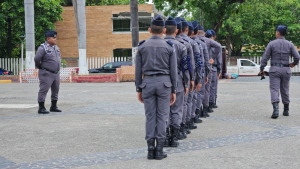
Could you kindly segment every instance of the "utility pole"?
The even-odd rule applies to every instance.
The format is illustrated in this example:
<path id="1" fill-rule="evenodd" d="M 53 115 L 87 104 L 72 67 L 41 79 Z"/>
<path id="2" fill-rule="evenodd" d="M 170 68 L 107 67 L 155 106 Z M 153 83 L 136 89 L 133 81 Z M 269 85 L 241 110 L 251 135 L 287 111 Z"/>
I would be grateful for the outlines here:
<path id="1" fill-rule="evenodd" d="M 139 37 L 139 32 L 138 15 L 138 0 L 130 0 L 130 11 L 131 15 L 132 35 L 132 65 L 135 65 L 135 59 L 138 47 Z"/>
<path id="2" fill-rule="evenodd" d="M 25 23 L 26 41 L 26 69 L 35 69 L 34 57 L 35 55 L 35 42 L 34 23 L 34 0 L 24 0 L 25 16 Z"/>
<path id="3" fill-rule="evenodd" d="M 85 0 L 72 0 L 73 4 L 74 11 L 76 23 L 78 38 L 79 59 L 79 75 L 84 75 L 88 74 L 88 70 L 86 62 L 86 19 L 85 4 Z"/>

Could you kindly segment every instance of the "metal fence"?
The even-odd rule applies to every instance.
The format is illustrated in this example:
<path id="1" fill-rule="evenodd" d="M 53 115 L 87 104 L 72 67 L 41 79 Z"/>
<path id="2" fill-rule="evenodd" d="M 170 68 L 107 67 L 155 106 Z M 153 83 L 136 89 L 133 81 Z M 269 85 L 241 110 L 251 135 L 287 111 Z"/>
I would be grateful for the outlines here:
<path id="1" fill-rule="evenodd" d="M 88 69 L 100 68 L 101 67 L 107 63 L 112 62 L 118 62 L 125 61 L 129 61 L 130 58 L 128 57 L 100 57 L 102 58 L 96 57 L 91 57 L 87 58 L 87 63 Z"/>
<path id="2" fill-rule="evenodd" d="M 23 68 L 21 68 L 21 58 L 0 58 L 0 68 L 4 69 L 8 71 L 12 71 L 13 73 L 13 75 L 19 75 L 19 72 L 24 70 L 25 64 L 25 58 L 23 61 Z"/>

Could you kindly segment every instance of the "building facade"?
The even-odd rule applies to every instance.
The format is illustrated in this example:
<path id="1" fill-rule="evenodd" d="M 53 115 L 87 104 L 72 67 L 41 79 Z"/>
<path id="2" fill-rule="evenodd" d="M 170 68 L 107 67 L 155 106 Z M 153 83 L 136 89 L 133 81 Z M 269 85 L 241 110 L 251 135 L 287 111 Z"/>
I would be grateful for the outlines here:
<path id="1" fill-rule="evenodd" d="M 87 58 L 94 57 L 98 58 L 105 57 L 132 57 L 132 44 L 131 35 L 130 12 L 130 5 L 115 5 L 111 6 L 86 6 L 86 38 Z M 64 12 L 62 13 L 63 21 L 56 22 L 56 30 L 58 33 L 57 44 L 61 51 L 62 58 L 66 59 L 68 67 L 78 67 L 78 43 L 75 19 L 73 7 L 64 7 Z M 154 8 L 154 4 L 144 4 L 138 6 L 139 12 L 138 11 L 139 19 L 139 40 L 148 39 L 151 35 L 148 31 L 152 18 L 158 14 Z"/>

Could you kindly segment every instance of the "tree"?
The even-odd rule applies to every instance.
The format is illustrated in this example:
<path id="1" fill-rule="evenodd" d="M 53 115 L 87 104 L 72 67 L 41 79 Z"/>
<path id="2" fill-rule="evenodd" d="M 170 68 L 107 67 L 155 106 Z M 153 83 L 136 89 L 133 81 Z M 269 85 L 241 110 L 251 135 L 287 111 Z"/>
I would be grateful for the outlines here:
<path id="1" fill-rule="evenodd" d="M 20 40 L 19 35 L 25 35 L 25 25 L 24 0 L 2 0 L 0 3 L 0 22 L 2 26 L 0 28 L 0 57 L 20 57 Z M 44 34 L 46 30 L 55 29 L 54 23 L 63 18 L 59 15 L 63 12 L 62 6 L 60 4 L 60 0 L 34 0 L 35 18 L 35 44 L 37 49 L 39 45 L 45 41 L 45 34 Z"/>
<path id="2" fill-rule="evenodd" d="M 86 6 L 92 6 L 109 5 L 128 5 L 130 4 L 130 0 L 86 0 Z M 61 3 L 62 6 L 73 6 L 72 1 L 73 0 L 62 0 Z M 139 0 L 138 2 L 139 4 L 143 4 L 148 1 L 145 0 Z"/>
<path id="3" fill-rule="evenodd" d="M 223 24 L 219 34 L 218 39 L 220 41 L 227 47 L 229 55 L 237 56 L 241 56 L 241 52 L 243 47 L 244 47 L 246 53 L 243 55 L 256 55 L 261 56 L 267 44 L 272 40 L 276 38 L 275 36 L 276 28 L 280 24 L 287 25 L 289 30 L 286 39 L 291 40 L 296 46 L 300 46 L 299 32 L 300 28 L 300 9 L 299 0 L 281 0 L 269 1 L 249 0 L 242 4 L 240 10 L 238 14 L 229 16 Z"/>
<path id="4" fill-rule="evenodd" d="M 160 10 L 164 10 L 164 8 L 168 8 L 172 10 L 169 10 L 174 13 L 182 11 L 183 9 L 189 12 L 198 11 L 199 11 L 198 13 L 193 13 L 195 14 L 199 14 L 199 16 L 192 15 L 194 16 L 192 17 L 200 18 L 200 11 L 202 11 L 204 14 L 204 19 L 211 22 L 212 27 L 208 28 L 210 29 L 214 29 L 217 34 L 218 34 L 219 30 L 221 27 L 224 20 L 224 16 L 233 14 L 234 13 L 238 13 L 241 4 L 245 2 L 245 0 L 154 0 L 155 7 Z"/>

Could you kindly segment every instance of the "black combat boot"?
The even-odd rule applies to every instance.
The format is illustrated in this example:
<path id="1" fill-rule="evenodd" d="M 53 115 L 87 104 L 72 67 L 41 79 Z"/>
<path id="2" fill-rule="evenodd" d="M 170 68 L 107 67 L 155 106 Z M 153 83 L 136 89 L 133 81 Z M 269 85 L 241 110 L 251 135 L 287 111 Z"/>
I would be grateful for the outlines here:
<path id="1" fill-rule="evenodd" d="M 284 109 L 283 116 L 289 116 L 289 104 L 284 104 Z"/>
<path id="2" fill-rule="evenodd" d="M 184 130 L 186 134 L 190 134 L 191 132 L 189 128 L 189 121 L 186 121 L 185 125 L 184 123 Z"/>
<path id="3" fill-rule="evenodd" d="M 213 108 L 218 108 L 217 104 L 216 103 L 216 98 L 213 106 Z"/>
<path id="4" fill-rule="evenodd" d="M 209 116 L 208 111 L 209 107 L 208 106 L 204 106 L 203 109 L 203 118 L 210 117 L 210 114 Z"/>
<path id="5" fill-rule="evenodd" d="M 194 120 L 192 118 L 189 122 L 189 128 L 190 130 L 197 129 L 197 125 L 194 124 Z"/>
<path id="6" fill-rule="evenodd" d="M 187 134 L 185 132 L 184 128 L 184 124 L 181 124 L 180 127 L 180 134 L 181 132 L 179 139 L 180 140 L 187 138 Z"/>
<path id="7" fill-rule="evenodd" d="M 165 154 L 163 150 L 164 144 L 163 146 L 164 142 L 165 141 L 159 141 L 157 140 L 156 148 L 155 153 L 155 159 L 157 160 L 161 160 L 167 157 L 167 156 L 166 152 Z"/>
<path id="8" fill-rule="evenodd" d="M 50 112 L 46 110 L 45 105 L 44 107 L 44 102 L 39 102 L 39 106 L 38 113 L 41 114 L 49 114 Z"/>
<path id="9" fill-rule="evenodd" d="M 206 118 L 206 116 L 204 114 L 204 108 L 205 106 L 203 104 L 203 108 L 201 105 L 200 113 L 200 117 Z"/>
<path id="10" fill-rule="evenodd" d="M 273 103 L 273 113 L 271 117 L 271 118 L 275 119 L 278 118 L 279 114 L 279 104 L 277 103 Z"/>
<path id="11" fill-rule="evenodd" d="M 147 159 L 152 160 L 150 159 L 155 159 L 155 139 L 151 139 L 147 141 L 148 149 Z"/>
<path id="12" fill-rule="evenodd" d="M 201 111 L 198 109 L 197 108 L 195 113 L 196 115 L 194 119 L 193 117 L 194 123 L 202 123 L 202 119 L 201 121 L 200 116 Z"/>
<path id="13" fill-rule="evenodd" d="M 208 113 L 210 113 L 214 112 L 213 109 L 214 102 L 213 104 L 213 102 L 209 102 Z"/>
<path id="14" fill-rule="evenodd" d="M 164 147 L 170 147 L 170 132 L 169 128 L 166 128 L 166 136 L 164 144 Z"/>
<path id="15" fill-rule="evenodd" d="M 176 128 L 172 126 L 170 126 L 171 133 L 170 144 L 171 147 L 178 147 L 179 145 L 178 138 L 179 132 L 179 128 Z"/>
<path id="16" fill-rule="evenodd" d="M 50 108 L 50 112 L 62 112 L 62 110 L 58 109 L 57 104 L 57 100 L 53 100 L 55 101 L 51 101 L 52 104 Z"/>

